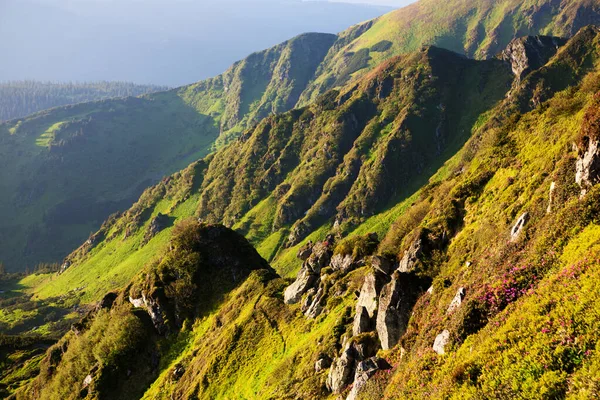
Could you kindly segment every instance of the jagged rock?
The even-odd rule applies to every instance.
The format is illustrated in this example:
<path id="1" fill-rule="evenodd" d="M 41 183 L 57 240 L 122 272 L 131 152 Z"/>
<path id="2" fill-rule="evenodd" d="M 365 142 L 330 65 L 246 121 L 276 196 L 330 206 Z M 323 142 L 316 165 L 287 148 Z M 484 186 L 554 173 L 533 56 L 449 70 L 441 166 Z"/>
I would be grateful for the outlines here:
<path id="1" fill-rule="evenodd" d="M 311 255 L 309 257 L 306 261 L 306 264 L 312 269 L 314 273 L 319 274 L 321 269 L 329 265 L 332 257 L 334 240 L 333 236 L 329 235 L 325 241 L 317 243 L 313 246 Z"/>
<path id="2" fill-rule="evenodd" d="M 306 311 L 305 316 L 309 318 L 316 318 L 321 313 L 323 309 L 321 303 L 325 295 L 325 291 L 322 284 L 318 289 L 310 305 Z"/>
<path id="3" fill-rule="evenodd" d="M 448 330 L 444 330 L 442 333 L 437 336 L 435 340 L 433 345 L 433 349 L 436 353 L 441 355 L 445 354 L 445 348 L 448 343 L 449 343 L 450 337 L 450 333 Z"/>
<path id="4" fill-rule="evenodd" d="M 348 255 L 336 254 L 331 259 L 330 263 L 333 270 L 338 271 L 342 271 L 346 273 L 355 268 L 353 256 L 349 254 Z"/>
<path id="5" fill-rule="evenodd" d="M 517 240 L 529 219 L 529 213 L 525 211 L 518 219 L 511 230 L 511 241 L 515 241 Z"/>
<path id="6" fill-rule="evenodd" d="M 386 279 L 385 275 L 379 274 L 375 272 L 371 272 L 366 275 L 363 283 L 357 303 L 356 308 L 357 311 L 364 307 L 368 313 L 370 318 L 374 318 L 376 314 L 378 306 L 378 299 L 382 288 L 389 280 L 389 278 Z"/>
<path id="7" fill-rule="evenodd" d="M 383 287 L 380 294 L 377 314 L 376 325 L 377 332 L 383 349 L 386 350 L 391 348 L 397 344 L 399 340 L 406 330 L 412 309 L 416 301 L 418 296 L 423 290 L 421 286 L 422 282 L 414 274 L 397 273 L 392 280 L 392 281 Z"/>
<path id="8" fill-rule="evenodd" d="M 317 292 L 317 288 L 310 288 L 305 294 L 302 301 L 301 306 L 301 311 L 304 313 L 309 309 L 312 304 L 314 297 Z"/>
<path id="9" fill-rule="evenodd" d="M 357 336 L 363 333 L 369 332 L 371 329 L 371 319 L 367 310 L 365 307 L 361 307 L 357 311 L 354 318 L 353 327 L 353 336 Z"/>
<path id="10" fill-rule="evenodd" d="M 332 361 L 330 357 L 326 355 L 321 355 L 315 364 L 315 372 L 319 372 L 326 369 L 330 367 L 332 363 Z"/>
<path id="11" fill-rule="evenodd" d="M 305 261 L 309 258 L 312 253 L 313 244 L 312 241 L 308 241 L 306 245 L 305 245 L 299 249 L 297 254 L 297 258 L 303 261 Z"/>
<path id="12" fill-rule="evenodd" d="M 591 139 L 586 137 L 583 144 L 583 147 L 579 149 L 578 158 L 576 162 L 576 182 L 582 189 L 581 195 L 585 195 L 590 187 L 600 182 L 600 141 Z"/>
<path id="13" fill-rule="evenodd" d="M 335 359 L 332 364 L 326 381 L 326 386 L 328 390 L 334 393 L 340 393 L 345 387 L 351 383 L 355 359 L 355 351 L 349 344 L 342 353 L 341 356 Z"/>
<path id="14" fill-rule="evenodd" d="M 399 264 L 398 271 L 404 273 L 413 271 L 415 268 L 420 256 L 422 255 L 423 245 L 421 238 L 417 238 L 410 246 L 405 252 Z"/>
<path id="15" fill-rule="evenodd" d="M 565 44 L 566 40 L 561 38 L 544 36 L 527 36 L 529 37 L 518 38 L 511 41 L 507 47 L 501 54 L 501 59 L 510 63 L 514 74 L 519 81 L 531 71 L 538 69 L 547 63 L 556 53 L 559 47 Z"/>
<path id="16" fill-rule="evenodd" d="M 391 275 L 394 270 L 398 267 L 395 262 L 385 257 L 379 256 L 371 256 L 371 264 L 374 269 L 386 275 Z"/>
<path id="17" fill-rule="evenodd" d="M 334 393 L 340 393 L 348 385 L 352 382 L 356 368 L 356 364 L 371 357 L 375 356 L 378 349 L 376 338 L 366 335 L 357 340 L 353 340 L 344 345 L 344 350 L 340 356 L 333 360 L 327 379 L 326 384 L 327 389 Z"/>
<path id="18" fill-rule="evenodd" d="M 352 388 L 346 399 L 347 400 L 356 400 L 358 396 L 369 379 L 378 371 L 388 369 L 390 368 L 389 364 L 383 359 L 376 357 L 372 357 L 358 363 L 355 374 Z"/>
<path id="19" fill-rule="evenodd" d="M 284 302 L 287 304 L 294 304 L 298 303 L 301 299 L 302 295 L 310 289 L 314 287 L 319 278 L 313 271 L 305 266 L 304 265 L 299 272 L 295 282 L 286 288 L 284 292 Z"/>
<path id="20" fill-rule="evenodd" d="M 451 303 L 448 308 L 447 311 L 448 314 L 451 313 L 460 307 L 464 298 L 466 294 L 466 293 L 465 289 L 461 287 L 457 292 Z"/>
<path id="21" fill-rule="evenodd" d="M 554 194 L 556 187 L 556 183 L 554 182 L 552 182 L 550 187 L 549 196 L 548 206 L 546 211 L 548 214 L 552 212 L 553 201 L 554 199 Z"/>

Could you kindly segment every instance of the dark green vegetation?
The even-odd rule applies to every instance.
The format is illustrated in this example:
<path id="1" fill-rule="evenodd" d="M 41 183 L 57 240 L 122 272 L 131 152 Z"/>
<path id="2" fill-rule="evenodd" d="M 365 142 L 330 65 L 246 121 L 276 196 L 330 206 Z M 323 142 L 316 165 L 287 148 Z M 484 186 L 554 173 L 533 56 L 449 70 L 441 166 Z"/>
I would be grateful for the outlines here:
<path id="1" fill-rule="evenodd" d="M 106 99 L 116 97 L 122 97 L 137 96 L 148 93 L 167 90 L 166 86 L 140 85 L 124 82 L 63 83 L 47 83 L 35 81 L 12 81 L 10 82 L 0 83 L 0 121 L 4 121 L 24 117 L 35 112 L 59 106 Z"/>
<path id="2" fill-rule="evenodd" d="M 56 109 L 0 126 L 1 192 L 11 194 L 1 199 L 0 258 L 10 270 L 34 269 L 39 262 L 58 262 L 113 212 L 127 208 L 145 188 L 202 156 L 228 142 L 269 115 L 312 103 L 329 89 L 355 81 L 385 60 L 402 53 L 418 51 L 422 45 L 434 45 L 481 59 L 490 58 L 503 49 L 514 37 L 531 34 L 570 36 L 582 26 L 598 21 L 597 4 L 592 0 L 559 1 L 555 0 L 532 1 L 501 0 L 453 1 L 424 0 L 371 21 L 357 25 L 337 35 L 313 34 L 303 35 L 240 61 L 218 77 L 175 90 L 150 95 L 134 100 L 117 100 Z M 350 199 L 350 213 L 357 213 L 362 206 Z M 386 128 L 372 126 L 368 129 L 380 130 Z"/>
<path id="3" fill-rule="evenodd" d="M 315 371 L 316 360 L 335 359 L 350 347 L 386 360 L 388 364 L 368 379 L 355 398 L 474 398 L 596 398 L 600 393 L 598 377 L 600 306 L 598 299 L 600 252 L 600 187 L 591 179 L 584 195 L 575 177 L 589 146 L 600 137 L 597 111 L 600 88 L 600 31 L 590 26 L 558 48 L 549 48 L 539 66 L 517 78 L 511 74 L 511 65 L 498 60 L 474 61 L 434 47 L 393 59 L 356 82 L 322 96 L 312 105 L 264 119 L 224 148 L 153 186 L 124 214 L 109 219 L 91 239 L 66 258 L 68 267 L 61 274 L 40 274 L 4 283 L 14 295 L 57 308 L 83 308 L 88 314 L 41 357 L 38 353 L 15 358 L 11 367 L 15 374 L 4 388 L 19 398 L 275 398 L 337 398 L 325 386 L 330 369 Z M 407 327 L 384 351 L 381 330 L 352 334 L 357 294 L 372 273 L 395 283 L 408 295 Z M 307 291 L 298 305 L 284 304 L 284 291 L 291 281 L 278 276 L 241 235 L 212 222 L 232 226 L 245 235 L 282 277 L 295 276 L 310 238 L 315 244 L 311 254 L 329 254 L 320 272 L 319 296 Z M 351 360 L 349 375 L 336 390 L 348 396 L 356 364 Z M 442 355 L 431 349 L 443 331 L 447 341 Z M 21 312 L 18 306 L 1 314 L 4 322 Z M 507 59 L 533 63 L 523 51 Z M 339 268 L 338 256 L 350 258 L 349 268 Z M 318 296 L 318 313 L 304 307 Z M 38 328 L 42 333 L 60 330 L 49 323 Z M 385 262 L 399 271 L 380 275 Z"/>

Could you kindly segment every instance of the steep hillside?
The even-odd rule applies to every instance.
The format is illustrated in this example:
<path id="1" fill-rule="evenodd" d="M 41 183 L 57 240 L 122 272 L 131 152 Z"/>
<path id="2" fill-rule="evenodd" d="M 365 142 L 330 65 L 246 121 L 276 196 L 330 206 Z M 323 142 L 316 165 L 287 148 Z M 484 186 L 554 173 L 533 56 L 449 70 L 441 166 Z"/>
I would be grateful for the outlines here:
<path id="1" fill-rule="evenodd" d="M 167 87 L 150 85 L 138 85 L 126 82 L 59 83 L 31 81 L 12 81 L 0 83 L 0 121 L 4 121 L 23 117 L 36 112 L 54 107 L 117 97 L 137 96 L 148 93 L 167 90 Z"/>
<path id="2" fill-rule="evenodd" d="M 254 54 L 236 64 L 222 76 L 198 84 L 136 98 L 108 100 L 53 109 L 0 125 L 0 191 L 10 195 L 0 198 L 0 258 L 10 270 L 34 269 L 39 262 L 58 262 L 101 224 L 113 212 L 126 209 L 136 200 L 145 188 L 207 154 L 221 133 L 225 141 L 228 132 L 239 130 L 266 114 L 291 108 L 336 37 L 328 34 L 306 34 L 265 51 Z"/>
<path id="3" fill-rule="evenodd" d="M 207 154 L 209 150 L 227 143 L 271 114 L 287 111 L 299 105 L 309 105 L 330 89 L 342 87 L 362 77 L 383 61 L 399 54 L 419 50 L 422 45 L 434 45 L 481 59 L 487 59 L 499 52 L 515 37 L 530 34 L 569 36 L 582 26 L 598 21 L 597 0 L 558 1 L 552 0 L 519 2 L 512 0 L 443 1 L 424 0 L 374 20 L 354 26 L 338 35 L 305 34 L 267 50 L 256 53 L 237 63 L 222 75 L 196 84 L 134 100 L 119 100 L 58 109 L 0 125 L 0 152 L 3 158 L 0 179 L 2 190 L 13 194 L 0 201 L 2 223 L 0 230 L 0 259 L 12 270 L 33 269 L 39 262 L 57 262 L 113 212 L 124 209 L 149 185 Z M 349 199 L 340 215 L 354 216 L 365 207 Z M 298 228 L 301 237 L 315 222 L 312 213 Z M 371 178 L 382 171 L 370 171 Z"/>
<path id="4" fill-rule="evenodd" d="M 596 398 L 600 393 L 598 377 L 600 305 L 597 297 L 600 259 L 600 150 L 600 30 L 589 26 L 567 42 L 543 37 L 516 40 L 501 54 L 504 60 L 472 61 L 433 47 L 386 63 L 380 70 L 339 92 L 331 92 L 314 105 L 268 119 L 230 145 L 146 191 L 135 206 L 120 217 L 107 221 L 94 238 L 69 256 L 62 274 L 34 275 L 6 287 L 5 298 L 22 293 L 34 294 L 29 300 L 70 309 L 75 305 L 93 310 L 41 358 L 38 352 L 31 355 L 38 365 L 18 364 L 3 382 L 14 382 L 7 390 L 19 398 L 207 398 L 276 398 L 419 399 Z M 420 164 L 423 171 L 405 182 L 406 192 L 376 192 L 386 206 L 365 199 L 364 208 L 345 208 L 346 199 L 358 198 L 349 184 L 344 198 L 300 244 L 291 248 L 273 246 L 273 234 L 259 235 L 265 226 L 273 228 L 279 216 L 295 215 L 295 221 L 304 221 L 310 214 L 310 204 L 295 214 L 277 213 L 265 224 L 272 210 L 282 209 L 287 192 L 278 189 L 290 178 L 289 188 L 324 186 L 320 179 L 304 181 L 301 173 L 312 160 L 315 172 L 326 170 L 311 144 L 339 163 L 333 170 L 339 172 L 364 133 L 357 128 L 380 115 L 420 122 L 400 148 L 380 158 L 380 164 L 409 157 L 412 163 L 399 165 L 394 174 Z M 262 252 L 273 251 L 269 257 L 280 274 L 295 275 L 296 279 L 281 279 L 238 233 L 196 220 L 228 219 L 229 212 Z M 438 152 L 435 114 L 450 109 L 427 101 L 426 92 L 454 106 L 453 118 L 445 117 L 448 139 L 439 154 L 448 160 L 439 166 L 428 157 Z M 224 173 L 244 163 L 259 179 L 237 173 L 222 192 L 210 172 L 221 165 Z M 276 137 L 286 138 L 280 161 L 271 168 L 267 150 Z M 368 153 L 361 153 L 353 183 L 368 175 Z M 455 83 L 469 71 L 481 72 L 473 86 Z M 232 166 L 221 161 L 235 149 L 239 161 Z M 273 192 L 283 194 L 272 199 L 261 183 L 275 182 Z M 391 178 L 364 178 L 377 189 Z M 430 146 L 418 147 L 418 135 L 428 139 Z M 19 313 L 18 307 L 2 315 L 3 320 Z M 258 203 L 245 208 L 237 199 Z M 303 124 L 306 137 L 293 129 Z M 388 85 L 372 85 L 391 76 Z M 313 129 L 323 133 L 314 139 L 309 135 Z M 221 205 L 216 199 L 231 192 Z M 12 344 L 19 351 L 28 343 Z M 424 127 L 430 121 L 434 136 Z M 460 135 L 463 125 L 471 134 Z M 300 226 L 288 220 L 286 227 Z"/>

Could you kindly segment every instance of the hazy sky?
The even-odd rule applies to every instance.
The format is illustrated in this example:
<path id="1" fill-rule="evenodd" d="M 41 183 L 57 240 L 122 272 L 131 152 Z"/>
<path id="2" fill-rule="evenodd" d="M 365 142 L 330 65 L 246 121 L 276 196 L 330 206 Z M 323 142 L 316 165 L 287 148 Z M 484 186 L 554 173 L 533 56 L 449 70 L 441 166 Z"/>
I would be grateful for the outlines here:
<path id="1" fill-rule="evenodd" d="M 412 3 L 417 0 L 328 0 L 334 2 L 357 3 L 370 4 L 379 5 L 383 5 L 393 7 L 402 7 Z"/>
<path id="2" fill-rule="evenodd" d="M 61 81 L 81 81 L 118 80 L 175 86 L 193 82 L 221 73 L 232 63 L 256 51 L 270 47 L 304 32 L 320 32 L 337 33 L 356 23 L 376 17 L 392 10 L 389 6 L 400 4 L 407 0 L 348 0 L 337 2 L 290 0 L 0 0 L 0 81 L 26 79 Z M 390 3 L 387 7 L 373 4 L 378 2 Z"/>

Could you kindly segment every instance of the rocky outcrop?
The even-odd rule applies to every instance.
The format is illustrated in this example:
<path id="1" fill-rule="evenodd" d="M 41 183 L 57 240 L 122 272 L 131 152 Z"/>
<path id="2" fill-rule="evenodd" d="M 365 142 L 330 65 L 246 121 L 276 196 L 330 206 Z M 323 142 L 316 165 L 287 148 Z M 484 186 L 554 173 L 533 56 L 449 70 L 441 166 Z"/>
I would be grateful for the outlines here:
<path id="1" fill-rule="evenodd" d="M 600 182 L 600 142 L 598 139 L 594 140 L 587 137 L 587 139 L 584 138 L 582 145 L 579 149 L 578 156 L 576 163 L 576 174 L 575 181 L 582 189 L 581 194 L 585 195 L 590 187 Z"/>
<path id="2" fill-rule="evenodd" d="M 323 302 L 325 297 L 326 291 L 325 287 L 322 285 L 320 285 L 310 304 L 305 312 L 305 316 L 309 318 L 315 318 L 320 315 L 323 310 Z"/>
<path id="3" fill-rule="evenodd" d="M 521 80 L 530 72 L 543 66 L 555 55 L 559 48 L 565 44 L 566 40 L 561 38 L 544 36 L 530 36 L 526 37 L 518 38 L 510 42 L 506 49 L 501 53 L 500 58 L 510 64 L 513 72 L 517 80 Z"/>
<path id="4" fill-rule="evenodd" d="M 511 239 L 513 242 L 517 240 L 520 236 L 525 226 L 529 219 L 529 214 L 528 212 L 524 212 L 517 220 L 515 224 L 513 226 L 510 233 Z"/>
<path id="5" fill-rule="evenodd" d="M 346 399 L 347 400 L 356 400 L 363 389 L 368 380 L 380 370 L 385 370 L 390 368 L 390 365 L 383 359 L 376 357 L 372 357 L 358 363 L 355 374 L 352 388 Z"/>
<path id="6" fill-rule="evenodd" d="M 328 375 L 326 382 L 326 386 L 328 390 L 334 393 L 340 393 L 348 385 L 352 382 L 356 352 L 351 346 L 347 346 L 339 357 L 334 360 Z"/>
<path id="7" fill-rule="evenodd" d="M 366 308 L 361 306 L 356 312 L 353 323 L 353 336 L 357 336 L 364 333 L 371 331 L 371 318 Z"/>
<path id="8" fill-rule="evenodd" d="M 447 310 L 447 314 L 449 314 L 453 312 L 458 309 L 461 305 L 466 294 L 465 288 L 460 287 L 462 288 L 459 288 L 455 296 L 449 306 Z"/>
<path id="9" fill-rule="evenodd" d="M 450 340 L 450 332 L 447 330 L 445 330 L 437 336 L 435 340 L 433 345 L 433 349 L 436 353 L 441 355 L 445 354 L 445 348 L 449 342 Z"/>
<path id="10" fill-rule="evenodd" d="M 405 273 L 395 273 L 390 283 L 384 286 L 380 293 L 376 322 L 376 328 L 381 343 L 381 347 L 385 350 L 389 349 L 396 345 L 406 330 L 413 307 L 420 293 L 424 291 L 423 287 L 429 287 L 429 282 L 424 282 L 414 275 Z"/>
<path id="11" fill-rule="evenodd" d="M 284 302 L 287 304 L 295 304 L 301 301 L 303 295 L 319 285 L 321 270 L 330 264 L 335 240 L 332 235 L 328 235 L 325 241 L 314 244 L 310 242 L 299 250 L 297 254 L 298 258 L 304 261 L 295 281 L 284 290 Z M 317 293 L 310 293 L 305 298 L 302 305 L 302 311 L 315 316 L 320 313 L 319 303 L 324 293 L 321 289 L 321 294 Z"/>
<path id="12" fill-rule="evenodd" d="M 320 277 L 316 274 L 315 274 L 313 270 L 305 265 L 301 268 L 295 281 L 289 286 L 285 289 L 284 294 L 284 302 L 287 304 L 294 304 L 298 303 L 301 299 L 303 294 L 307 292 L 310 289 L 314 287 Z"/>
<path id="13" fill-rule="evenodd" d="M 303 261 L 305 261 L 309 258 L 312 253 L 313 243 L 312 241 L 308 241 L 305 245 L 300 248 L 297 253 L 297 258 Z"/>
<path id="14" fill-rule="evenodd" d="M 147 243 L 149 241 L 160 232 L 166 228 L 171 224 L 171 218 L 168 216 L 158 212 L 157 216 L 152 219 L 149 224 L 144 237 L 143 243 Z"/>
<path id="15" fill-rule="evenodd" d="M 322 268 L 326 267 L 330 264 L 333 251 L 334 239 L 332 235 L 329 235 L 325 241 L 316 243 L 312 248 L 311 255 L 307 259 L 305 263 L 312 269 L 314 273 L 319 274 Z"/>
<path id="16" fill-rule="evenodd" d="M 336 271 L 342 271 L 346 273 L 355 268 L 355 261 L 351 254 L 344 255 L 340 254 L 337 254 L 332 257 L 331 262 L 331 267 Z"/>
<path id="17" fill-rule="evenodd" d="M 403 256 L 399 263 L 398 270 L 400 272 L 407 273 L 415 270 L 420 257 L 423 253 L 423 241 L 420 237 L 411 243 L 410 247 L 405 251 Z"/>
<path id="18" fill-rule="evenodd" d="M 377 349 L 376 343 L 373 338 L 366 336 L 362 340 L 354 341 L 354 340 L 346 344 L 340 356 L 333 360 L 326 382 L 326 386 L 328 390 L 334 393 L 341 393 L 348 385 L 352 383 L 359 363 L 370 358 L 375 356 Z"/>
<path id="19" fill-rule="evenodd" d="M 140 308 L 144 308 L 150 317 L 154 326 L 159 334 L 166 334 L 169 330 L 168 326 L 165 325 L 163 316 L 164 308 L 160 305 L 159 300 L 148 297 L 142 292 L 142 297 L 134 299 L 130 295 L 129 299 L 130 303 L 135 307 Z"/>
<path id="20" fill-rule="evenodd" d="M 391 275 L 394 270 L 398 268 L 397 263 L 390 259 L 386 257 L 376 255 L 371 257 L 371 264 L 374 269 L 385 275 Z"/>

